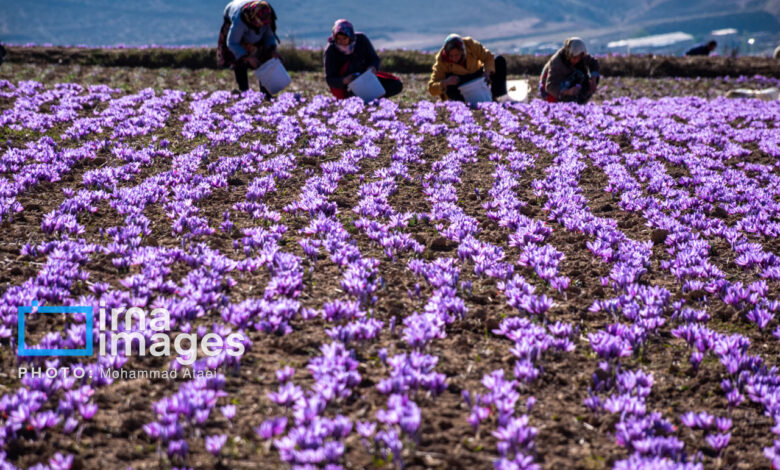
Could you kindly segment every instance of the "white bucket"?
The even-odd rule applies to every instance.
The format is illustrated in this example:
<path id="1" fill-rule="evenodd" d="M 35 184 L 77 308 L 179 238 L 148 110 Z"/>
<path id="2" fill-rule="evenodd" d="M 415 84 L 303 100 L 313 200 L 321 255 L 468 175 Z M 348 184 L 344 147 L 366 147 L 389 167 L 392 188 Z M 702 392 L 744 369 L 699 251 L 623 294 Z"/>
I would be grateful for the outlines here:
<path id="1" fill-rule="evenodd" d="M 777 88 L 774 87 L 761 90 L 739 89 L 730 90 L 726 96 L 729 98 L 756 98 L 767 101 L 771 101 L 778 100 L 780 96 L 780 92 Z"/>
<path id="2" fill-rule="evenodd" d="M 527 80 L 508 80 L 507 83 L 507 90 L 510 101 L 523 102 L 527 100 L 528 96 L 529 88 L 529 84 Z"/>
<path id="3" fill-rule="evenodd" d="M 479 77 L 458 87 L 466 102 L 472 104 L 482 102 L 492 101 L 492 93 L 485 80 L 484 77 Z"/>
<path id="4" fill-rule="evenodd" d="M 281 62 L 278 58 L 272 58 L 261 65 L 254 73 L 261 83 L 272 96 L 287 87 L 291 83 L 291 79 L 289 75 Z"/>
<path id="5" fill-rule="evenodd" d="M 363 101 L 367 103 L 383 96 L 386 92 L 380 81 L 373 72 L 367 71 L 349 83 L 348 88 L 354 95 L 360 97 Z"/>

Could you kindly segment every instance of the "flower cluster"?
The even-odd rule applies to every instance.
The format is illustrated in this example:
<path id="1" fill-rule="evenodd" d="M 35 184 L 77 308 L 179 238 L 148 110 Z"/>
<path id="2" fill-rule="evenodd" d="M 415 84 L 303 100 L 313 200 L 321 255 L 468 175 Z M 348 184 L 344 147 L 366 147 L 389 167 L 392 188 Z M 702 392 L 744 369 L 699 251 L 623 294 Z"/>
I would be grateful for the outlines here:
<path id="1" fill-rule="evenodd" d="M 277 383 L 262 391 L 264 412 L 255 433 L 281 461 L 295 468 L 337 468 L 345 463 L 357 437 L 376 460 L 402 467 L 406 458 L 424 443 L 431 405 L 451 391 L 461 392 L 478 440 L 483 432 L 495 439 L 495 468 L 539 468 L 538 419 L 533 392 L 551 363 L 586 343 L 594 372 L 585 404 L 599 420 L 608 414 L 616 442 L 628 452 L 615 468 L 701 468 L 699 446 L 711 456 L 732 449 L 732 417 L 697 410 L 665 417 L 655 397 L 660 371 L 643 369 L 645 355 L 669 334 L 690 353 L 691 374 L 715 367 L 728 413 L 749 403 L 776 421 L 771 431 L 780 437 L 780 373 L 751 346 L 758 338 L 776 341 L 780 260 L 772 243 L 780 233 L 777 107 L 763 102 L 691 99 L 621 100 L 598 106 L 488 103 L 471 108 L 459 102 L 402 104 L 284 93 L 271 101 L 255 91 L 242 94 L 146 90 L 126 94 L 106 87 L 0 81 L 7 145 L 0 153 L 0 222 L 23 220 L 38 187 L 61 186 L 39 220 L 41 231 L 19 250 L 20 261 L 37 272 L 0 294 L 0 341 L 15 351 L 16 308 L 35 299 L 46 305 L 166 308 L 175 331 L 225 338 L 236 330 L 244 334 L 247 351 L 258 337 L 280 342 L 322 328 L 304 367 L 278 366 Z M 21 440 L 44 442 L 54 433 L 80 435 L 99 411 L 95 392 L 114 383 L 100 371 L 125 366 L 135 346 L 122 340 L 119 353 L 81 362 L 17 357 L 19 365 L 87 370 L 86 377 L 24 377 L 0 397 L 0 467 L 14 468 L 11 456 Z M 186 381 L 153 404 L 154 419 L 142 429 L 175 464 L 187 464 L 196 448 L 224 460 L 234 442 L 216 420 L 232 422 L 239 410 L 225 401 L 248 360 L 221 352 L 210 357 L 174 357 L 164 368 L 217 372 L 217 378 Z M 491 292 L 489 315 L 501 316 L 484 333 L 511 360 L 482 375 L 482 391 L 464 390 L 442 364 L 441 346 L 457 324 L 470 325 L 472 289 Z M 29 348 L 84 348 L 84 315 L 74 315 L 62 332 L 42 335 Z M 383 297 L 391 292 L 383 276 L 389 265 L 409 275 L 410 308 L 387 313 Z M 606 273 L 596 290 L 583 291 L 573 265 L 586 258 Z M 583 325 L 561 321 L 572 291 L 591 296 Z M 312 281 L 323 266 L 334 275 L 331 293 L 320 299 Z M 747 333 L 717 332 L 711 318 L 747 320 Z M 370 414 L 351 415 L 365 388 L 382 400 Z M 485 166 L 489 189 L 464 184 L 476 164 Z M 57 454 L 33 468 L 71 468 L 74 456 Z M 764 455 L 780 468 L 780 438 L 764 444 Z M 133 322 L 121 330 L 151 340 L 151 329 Z M 397 207 L 412 190 L 420 197 L 413 207 Z M 561 244 L 577 238 L 582 254 Z M 172 144 L 167 130 L 175 125 L 178 141 Z M 463 194 L 480 203 L 463 206 Z M 225 194 L 230 202 L 213 208 Z M 29 321 L 41 321 L 34 309 Z"/>

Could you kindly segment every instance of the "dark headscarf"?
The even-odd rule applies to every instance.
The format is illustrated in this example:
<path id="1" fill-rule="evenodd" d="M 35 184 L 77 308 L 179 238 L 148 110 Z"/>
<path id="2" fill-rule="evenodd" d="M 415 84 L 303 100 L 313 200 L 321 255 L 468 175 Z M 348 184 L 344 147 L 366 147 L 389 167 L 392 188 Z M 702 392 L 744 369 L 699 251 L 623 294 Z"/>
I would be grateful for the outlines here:
<path id="1" fill-rule="evenodd" d="M 243 22 L 253 29 L 258 29 L 267 24 L 269 24 L 272 18 L 272 11 L 270 5 L 265 1 L 262 0 L 258 1 L 253 1 L 244 5 L 241 10 L 241 17 Z"/>

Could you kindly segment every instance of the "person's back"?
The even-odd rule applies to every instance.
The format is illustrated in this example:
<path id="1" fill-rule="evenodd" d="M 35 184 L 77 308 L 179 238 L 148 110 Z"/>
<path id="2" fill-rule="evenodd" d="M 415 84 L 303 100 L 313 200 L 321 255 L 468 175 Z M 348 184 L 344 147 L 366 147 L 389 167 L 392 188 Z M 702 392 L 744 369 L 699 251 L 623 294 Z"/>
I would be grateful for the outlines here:
<path id="1" fill-rule="evenodd" d="M 717 45 L 716 41 L 709 41 L 709 42 L 697 45 L 685 52 L 685 56 L 707 56 L 713 51 L 714 51 Z"/>

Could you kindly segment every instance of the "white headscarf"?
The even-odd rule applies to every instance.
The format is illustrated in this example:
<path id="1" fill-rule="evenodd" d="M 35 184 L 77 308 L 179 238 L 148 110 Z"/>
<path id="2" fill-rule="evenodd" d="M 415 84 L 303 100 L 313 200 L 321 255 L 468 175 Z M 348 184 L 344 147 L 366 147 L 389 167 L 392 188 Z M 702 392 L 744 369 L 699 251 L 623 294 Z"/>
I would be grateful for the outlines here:
<path id="1" fill-rule="evenodd" d="M 587 49 L 585 43 L 581 38 L 577 37 L 571 37 L 566 40 L 564 44 L 564 50 L 567 58 L 571 58 L 579 55 L 583 53 L 587 53 Z"/>

